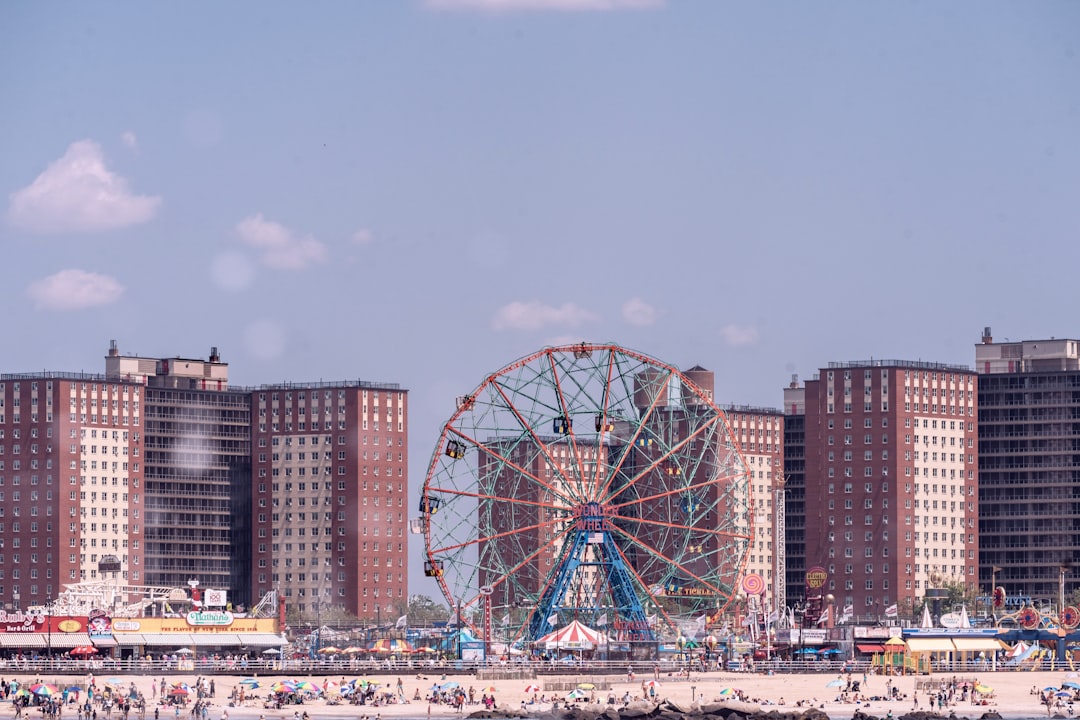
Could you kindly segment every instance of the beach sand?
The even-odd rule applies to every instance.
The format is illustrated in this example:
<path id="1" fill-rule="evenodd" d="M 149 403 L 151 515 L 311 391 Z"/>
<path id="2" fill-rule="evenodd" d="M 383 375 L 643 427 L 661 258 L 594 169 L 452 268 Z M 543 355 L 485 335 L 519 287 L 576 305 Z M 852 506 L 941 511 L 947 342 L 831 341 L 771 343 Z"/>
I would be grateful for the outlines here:
<path id="1" fill-rule="evenodd" d="M 540 714 L 552 708 L 550 703 L 521 706 L 521 701 L 533 698 L 525 689 L 531 683 L 543 689 L 535 695 L 553 695 L 552 687 L 567 688 L 554 693 L 562 698 L 577 683 L 592 683 L 598 688 L 584 692 L 604 704 L 612 692 L 620 705 L 625 693 L 642 696 L 642 681 L 653 680 L 652 672 L 636 675 L 632 683 L 623 675 L 542 676 L 536 679 L 482 680 L 470 675 L 444 675 L 429 672 L 418 675 L 366 675 L 368 680 L 381 682 L 385 691 L 393 691 L 400 676 L 409 703 L 359 706 L 349 704 L 329 705 L 321 698 L 297 706 L 289 705 L 280 710 L 264 708 L 262 701 L 274 681 L 287 679 L 310 680 L 321 687 L 324 680 L 341 681 L 341 675 L 259 676 L 260 688 L 252 691 L 260 700 L 250 699 L 242 705 L 230 706 L 230 696 L 242 678 L 234 675 L 214 675 L 216 695 L 211 701 L 209 720 L 237 720 L 292 720 L 294 711 L 307 712 L 312 720 L 324 717 L 413 718 L 456 716 L 460 714 L 450 706 L 411 700 L 418 688 L 423 698 L 434 683 L 457 682 L 464 688 L 475 687 L 478 701 L 483 689 L 493 685 L 498 708 Z M 798 711 L 812 705 L 821 708 L 833 719 L 849 718 L 857 711 L 884 717 L 890 710 L 895 718 L 915 710 L 930 710 L 926 689 L 918 690 L 918 708 L 914 703 L 916 683 L 951 680 L 954 674 L 942 673 L 931 676 L 869 676 L 860 694 L 885 696 L 888 679 L 907 699 L 890 701 L 839 702 L 840 689 L 826 687 L 840 677 L 836 674 L 803 674 L 695 673 L 688 679 L 661 674 L 656 700 L 670 700 L 683 707 L 725 699 L 720 694 L 725 688 L 738 689 L 752 702 L 761 705 L 763 710 Z M 995 711 L 1007 718 L 1039 718 L 1049 716 L 1036 690 L 1080 680 L 1069 676 L 1068 670 L 1052 671 L 1010 671 L 955 674 L 963 680 L 976 680 L 994 690 L 987 706 L 960 702 L 941 711 L 944 716 L 954 711 L 958 717 L 978 718 L 987 711 Z M 146 719 L 154 718 L 152 684 L 163 676 L 120 675 L 125 690 L 131 682 L 147 697 Z M 86 675 L 34 677 L 8 672 L 5 679 L 15 678 L 27 685 L 42 679 L 62 687 L 86 684 Z M 193 685 L 197 676 L 190 673 L 164 675 L 166 683 L 183 682 Z M 173 708 L 160 707 L 160 720 L 171 720 L 176 716 Z M 465 705 L 464 714 L 483 709 L 480 705 Z M 179 715 L 184 720 L 190 719 L 190 703 Z M 1067 707 L 1054 712 L 1069 718 Z M 15 715 L 10 702 L 4 712 Z M 96 677 L 99 687 L 106 676 Z M 74 718 L 73 708 L 64 713 Z M 852 677 L 862 682 L 861 673 Z M 129 720 L 139 720 L 133 712 Z"/>

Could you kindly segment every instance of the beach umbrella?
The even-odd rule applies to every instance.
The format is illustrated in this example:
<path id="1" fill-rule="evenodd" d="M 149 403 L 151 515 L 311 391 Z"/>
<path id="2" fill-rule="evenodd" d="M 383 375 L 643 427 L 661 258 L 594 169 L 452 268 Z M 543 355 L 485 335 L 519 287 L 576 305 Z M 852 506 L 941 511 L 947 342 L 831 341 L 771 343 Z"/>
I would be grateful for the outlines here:
<path id="1" fill-rule="evenodd" d="M 295 683 L 295 690 L 303 692 L 320 693 L 321 692 L 321 688 L 313 682 L 305 680 Z"/>
<path id="2" fill-rule="evenodd" d="M 581 683 L 577 685 L 577 689 L 587 690 L 591 690 L 595 689 L 595 685 L 591 683 Z"/>
<path id="3" fill-rule="evenodd" d="M 239 683 L 249 689 L 258 689 L 261 685 L 259 680 L 250 676 L 249 678 L 245 678 L 239 681 Z"/>
<path id="4" fill-rule="evenodd" d="M 414 649 L 407 641 L 399 639 L 380 639 L 375 641 L 368 647 L 370 651 L 384 653 L 403 653 L 410 652 Z"/>
<path id="5" fill-rule="evenodd" d="M 266 650 L 262 651 L 262 654 L 273 655 L 281 655 L 281 650 L 277 648 L 271 648 Z"/>
<path id="6" fill-rule="evenodd" d="M 366 649 L 358 646 L 349 646 L 341 650 L 342 654 L 354 654 L 364 652 Z"/>
<path id="7" fill-rule="evenodd" d="M 169 690 L 169 695 L 174 697 L 187 696 L 190 691 L 182 687 L 174 687 Z"/>
<path id="8" fill-rule="evenodd" d="M 46 697 L 54 695 L 60 692 L 58 687 L 54 685 L 46 683 L 37 683 L 30 686 L 30 691 L 34 694 L 42 697 Z"/>
<path id="9" fill-rule="evenodd" d="M 105 679 L 104 683 L 111 686 L 118 687 L 123 685 L 124 683 L 123 679 L 116 677 Z"/>
<path id="10" fill-rule="evenodd" d="M 993 693 L 993 688 L 989 686 L 982 684 L 975 684 L 975 690 L 980 693 L 984 694 Z"/>
<path id="11" fill-rule="evenodd" d="M 826 688 L 837 688 L 844 687 L 846 683 L 842 679 L 833 680 L 826 684 Z"/>
<path id="12" fill-rule="evenodd" d="M 342 649 L 332 646 L 328 646 L 319 649 L 318 652 L 321 654 L 338 654 L 342 652 Z"/>
<path id="13" fill-rule="evenodd" d="M 450 681 L 437 686 L 440 690 L 444 690 L 453 689 L 460 687 L 459 683 L 455 681 Z"/>
<path id="14" fill-rule="evenodd" d="M 278 681 L 269 686 L 272 693 L 291 693 L 296 691 L 296 685 L 291 681 Z"/>
<path id="15" fill-rule="evenodd" d="M 534 693 L 541 692 L 542 688 L 540 686 L 533 684 L 525 686 L 524 691 L 526 693 Z"/>
<path id="16" fill-rule="evenodd" d="M 580 690 L 576 689 L 567 694 L 567 699 L 574 700 L 585 697 L 585 693 Z"/>
<path id="17" fill-rule="evenodd" d="M 735 694 L 735 690 L 731 688 L 725 688 L 720 690 L 718 694 L 723 697 L 727 697 L 731 696 Z"/>
<path id="18" fill-rule="evenodd" d="M 649 680 L 644 683 L 645 688 L 646 687 L 660 688 L 662 686 L 660 682 L 656 680 Z"/>
<path id="19" fill-rule="evenodd" d="M 81 693 L 82 689 L 77 686 L 70 686 L 64 690 L 64 694 L 73 694 L 77 695 Z"/>
<path id="20" fill-rule="evenodd" d="M 1057 697 L 1072 697 L 1072 693 L 1064 690 L 1060 691 L 1059 691 L 1054 695 Z"/>
<path id="21" fill-rule="evenodd" d="M 1059 688 L 1055 686 L 1051 686 L 1043 688 L 1043 692 L 1055 692 L 1059 690 Z"/>
<path id="22" fill-rule="evenodd" d="M 1071 681 L 1067 681 L 1069 682 L 1062 683 L 1062 688 L 1076 689 L 1080 689 L 1080 683 L 1075 682 Z"/>
<path id="23" fill-rule="evenodd" d="M 494 686 L 488 686 L 486 687 L 481 689 L 480 692 L 488 694 L 497 692 L 497 688 Z"/>
<path id="24" fill-rule="evenodd" d="M 14 697 L 28 697 L 32 694 L 25 688 L 20 688 L 14 692 Z"/>
<path id="25" fill-rule="evenodd" d="M 93 655 L 98 653 L 99 651 L 96 647 L 90 646 L 77 646 L 70 650 L 69 654 L 74 656 L 79 655 Z"/>

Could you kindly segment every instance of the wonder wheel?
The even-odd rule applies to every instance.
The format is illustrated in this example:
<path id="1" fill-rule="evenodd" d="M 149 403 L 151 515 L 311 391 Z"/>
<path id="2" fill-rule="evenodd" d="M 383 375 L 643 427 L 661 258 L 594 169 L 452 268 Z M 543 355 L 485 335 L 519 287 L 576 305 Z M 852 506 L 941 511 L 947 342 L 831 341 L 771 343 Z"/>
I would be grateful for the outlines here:
<path id="1" fill-rule="evenodd" d="M 425 479 L 420 507 L 425 543 L 425 574 L 436 579 L 459 620 L 479 626 L 484 617 L 487 638 L 532 641 L 575 620 L 600 632 L 614 644 L 656 643 L 658 631 L 684 617 L 719 614 L 737 592 L 736 583 L 749 545 L 751 513 L 747 472 L 724 415 L 711 400 L 711 373 L 697 369 L 684 374 L 671 365 L 618 346 L 583 344 L 545 348 L 488 376 L 473 392 L 458 398 L 456 410 L 443 427 Z"/>

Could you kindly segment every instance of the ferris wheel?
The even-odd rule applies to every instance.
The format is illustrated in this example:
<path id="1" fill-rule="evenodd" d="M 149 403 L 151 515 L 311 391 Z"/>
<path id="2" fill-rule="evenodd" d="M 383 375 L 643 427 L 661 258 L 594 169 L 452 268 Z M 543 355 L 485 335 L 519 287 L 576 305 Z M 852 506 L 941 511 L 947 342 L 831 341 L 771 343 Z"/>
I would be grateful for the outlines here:
<path id="1" fill-rule="evenodd" d="M 424 482 L 419 521 L 425 537 L 425 574 L 435 579 L 460 621 L 486 605 L 492 636 L 530 642 L 573 620 L 605 632 L 613 643 L 654 643 L 662 626 L 674 627 L 675 618 L 720 612 L 734 596 L 751 535 L 751 500 L 746 468 L 723 414 L 713 403 L 692 370 L 685 374 L 668 364 L 618 346 L 583 344 L 545 348 L 488 376 L 471 394 L 457 398 L 456 410 L 443 427 Z"/>

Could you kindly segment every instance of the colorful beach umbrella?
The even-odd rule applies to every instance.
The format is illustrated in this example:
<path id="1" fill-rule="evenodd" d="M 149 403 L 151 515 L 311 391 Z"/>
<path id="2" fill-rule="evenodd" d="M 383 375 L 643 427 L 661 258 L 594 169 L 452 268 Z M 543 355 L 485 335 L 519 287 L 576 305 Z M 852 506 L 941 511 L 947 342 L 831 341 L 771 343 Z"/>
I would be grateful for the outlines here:
<path id="1" fill-rule="evenodd" d="M 239 681 L 239 684 L 243 686 L 248 689 L 256 689 L 262 686 L 257 678 L 251 677 L 248 678 L 245 678 Z"/>
<path id="2" fill-rule="evenodd" d="M 542 688 L 540 686 L 533 684 L 525 686 L 524 691 L 526 693 L 534 693 L 541 692 Z"/>
<path id="3" fill-rule="evenodd" d="M 297 691 L 304 692 L 308 692 L 318 694 L 323 690 L 319 686 L 312 682 L 306 680 L 295 683 L 295 688 Z"/>
<path id="4" fill-rule="evenodd" d="M 720 690 L 718 694 L 723 697 L 727 697 L 735 695 L 735 690 L 731 688 L 725 688 Z"/>
<path id="5" fill-rule="evenodd" d="M 975 690 L 980 693 L 985 694 L 993 692 L 993 688 L 989 686 L 982 684 L 975 684 Z"/>
<path id="6" fill-rule="evenodd" d="M 403 653 L 410 652 L 414 649 L 407 641 L 400 639 L 380 639 L 375 641 L 368 647 L 370 651 L 384 653 Z"/>
<path id="7" fill-rule="evenodd" d="M 38 696 L 46 697 L 54 695 L 60 692 L 59 688 L 55 685 L 44 683 L 37 683 L 30 686 L 29 691 Z"/>

